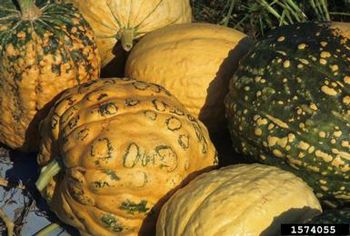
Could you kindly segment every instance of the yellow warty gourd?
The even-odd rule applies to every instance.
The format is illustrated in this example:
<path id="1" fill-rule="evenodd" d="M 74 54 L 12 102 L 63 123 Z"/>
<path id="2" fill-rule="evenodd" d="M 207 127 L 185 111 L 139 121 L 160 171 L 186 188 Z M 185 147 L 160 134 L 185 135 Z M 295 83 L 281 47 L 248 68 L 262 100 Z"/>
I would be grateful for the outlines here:
<path id="1" fill-rule="evenodd" d="M 39 139 L 38 126 L 39 122 L 47 113 L 56 96 L 65 89 L 98 78 L 100 74 L 100 56 L 95 41 L 95 37 L 92 30 L 86 21 L 76 8 L 72 8 L 71 4 L 57 4 L 31 0 L 32 1 L 0 1 L 0 114 L 0 142 L 13 149 L 17 149 L 23 152 L 33 152 L 39 149 Z"/>
<path id="2" fill-rule="evenodd" d="M 191 115 L 176 98 L 161 86 L 127 78 L 110 78 L 97 80 L 68 89 L 62 94 L 41 124 L 42 143 L 38 158 L 39 165 L 43 167 L 36 185 L 52 209 L 62 221 L 77 228 L 82 235 L 152 235 L 159 210 L 166 199 L 182 184 L 205 170 L 213 168 L 217 163 L 216 151 L 203 124 Z"/>

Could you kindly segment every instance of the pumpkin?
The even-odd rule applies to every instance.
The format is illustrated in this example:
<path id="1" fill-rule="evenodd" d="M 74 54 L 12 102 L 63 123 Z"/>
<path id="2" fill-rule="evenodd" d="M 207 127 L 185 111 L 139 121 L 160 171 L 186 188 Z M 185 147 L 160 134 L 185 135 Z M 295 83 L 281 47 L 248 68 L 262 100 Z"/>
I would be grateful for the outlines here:
<path id="1" fill-rule="evenodd" d="M 239 61 L 247 52 L 252 44 L 252 41 L 244 34 L 236 30 L 227 27 L 206 23 L 188 23 L 174 25 L 153 31 L 142 38 L 133 49 L 128 57 L 125 68 L 125 75 L 161 85 L 167 89 L 182 102 L 189 112 L 197 117 L 206 125 L 210 132 L 218 132 L 227 126 L 224 125 L 225 119 L 224 114 L 225 110 L 223 101 L 227 91 L 229 81 L 233 74 L 237 66 Z"/>
<path id="2" fill-rule="evenodd" d="M 19 0 L 19 10 L 15 2 L 6 0 L 0 3 L 0 105 L 0 142 L 12 148 L 27 152 L 34 151 L 39 148 L 37 126 L 39 121 L 46 113 L 50 103 L 58 93 L 69 87 L 97 78 L 100 71 L 100 59 L 92 30 L 81 14 L 70 4 L 54 4 L 49 1 Z M 35 6 L 34 2 L 38 2 Z"/>
<path id="3" fill-rule="evenodd" d="M 120 42 L 124 50 L 128 51 L 132 48 L 134 40 L 139 38 L 148 32 L 173 24 L 191 22 L 192 12 L 190 5 L 189 0 L 149 0 L 145 1 L 141 0 L 132 1 L 108 0 L 103 1 L 89 0 L 64 0 L 64 2 L 71 2 L 80 10 L 92 27 L 96 35 L 96 41 L 101 55 L 103 68 L 115 57 L 115 49 L 117 42 Z"/>
<path id="4" fill-rule="evenodd" d="M 305 222 L 308 224 L 348 224 L 349 226 L 350 220 L 350 208 L 342 208 L 338 209 L 329 209 L 325 210 L 322 214 L 317 215 L 310 219 Z"/>
<path id="5" fill-rule="evenodd" d="M 265 38 L 258 42 L 243 61 L 231 80 L 228 94 L 225 99 L 226 112 L 231 137 L 236 151 L 255 161 L 276 166 L 293 172 L 309 184 L 315 191 L 317 196 L 323 203 L 333 207 L 342 205 L 350 202 L 350 69 L 350 50 L 349 29 L 349 24 L 343 24 L 341 28 L 336 24 L 329 22 L 309 22 L 280 27 L 267 34 Z"/>
<path id="6" fill-rule="evenodd" d="M 257 164 L 239 164 L 228 166 L 199 175 L 187 185 L 178 191 L 163 205 L 157 222 L 156 229 L 157 236 L 166 235 L 177 236 L 204 235 L 208 236 L 217 235 L 280 235 L 280 223 L 302 223 L 304 220 L 322 212 L 321 207 L 311 188 L 299 178 L 291 173 L 272 166 Z"/>
<path id="7" fill-rule="evenodd" d="M 51 208 L 62 221 L 77 228 L 81 234 L 98 235 L 115 235 L 115 233 L 135 235 L 140 234 L 151 235 L 161 205 L 176 188 L 201 172 L 214 168 L 217 164 L 216 150 L 210 140 L 206 127 L 188 112 L 177 99 L 161 86 L 127 78 L 106 78 L 79 85 L 67 90 L 61 95 L 48 115 L 41 123 L 40 128 L 43 137 L 40 151 L 38 155 L 38 163 L 43 168 L 36 185 Z"/>

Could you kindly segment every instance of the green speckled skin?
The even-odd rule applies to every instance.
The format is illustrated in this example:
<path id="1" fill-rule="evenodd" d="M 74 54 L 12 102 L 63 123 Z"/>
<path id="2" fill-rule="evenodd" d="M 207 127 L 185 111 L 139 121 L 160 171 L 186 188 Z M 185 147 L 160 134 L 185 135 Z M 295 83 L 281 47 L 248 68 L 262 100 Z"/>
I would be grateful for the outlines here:
<path id="1" fill-rule="evenodd" d="M 85 19 L 71 4 L 54 4 L 53 1 L 41 0 L 36 1 L 32 11 L 26 11 L 15 5 L 13 1 L 6 0 L 0 2 L 0 125 L 0 142 L 12 148 L 27 152 L 36 151 L 39 146 L 39 140 L 37 128 L 38 120 L 45 116 L 49 104 L 55 96 L 65 89 L 73 86 L 99 77 L 100 69 L 100 59 L 93 32 Z"/>
<path id="2" fill-rule="evenodd" d="M 259 42 L 255 46 L 243 61 L 230 83 L 229 92 L 225 99 L 226 115 L 229 122 L 229 128 L 235 149 L 256 161 L 280 167 L 291 171 L 306 181 L 315 191 L 317 195 L 323 202 L 333 206 L 341 205 L 350 202 L 350 66 L 350 40 L 336 29 L 329 23 L 301 23 L 275 29 Z"/>
<path id="3" fill-rule="evenodd" d="M 312 218 L 311 220 L 306 223 L 311 224 L 349 224 L 350 222 L 350 208 L 343 208 L 341 209 L 333 209 L 327 210 L 321 214 Z"/>

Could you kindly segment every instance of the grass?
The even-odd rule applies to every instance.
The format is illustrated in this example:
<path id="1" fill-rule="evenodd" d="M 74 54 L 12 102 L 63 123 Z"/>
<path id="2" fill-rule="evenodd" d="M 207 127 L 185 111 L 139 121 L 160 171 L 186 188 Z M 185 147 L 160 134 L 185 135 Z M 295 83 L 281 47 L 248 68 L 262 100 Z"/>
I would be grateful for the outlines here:
<path id="1" fill-rule="evenodd" d="M 298 22 L 313 21 L 339 21 L 350 22 L 350 0 L 191 0 L 193 11 L 194 21 L 214 23 L 234 28 L 243 32 L 255 39 L 259 39 L 269 30 L 279 26 L 291 24 Z"/>

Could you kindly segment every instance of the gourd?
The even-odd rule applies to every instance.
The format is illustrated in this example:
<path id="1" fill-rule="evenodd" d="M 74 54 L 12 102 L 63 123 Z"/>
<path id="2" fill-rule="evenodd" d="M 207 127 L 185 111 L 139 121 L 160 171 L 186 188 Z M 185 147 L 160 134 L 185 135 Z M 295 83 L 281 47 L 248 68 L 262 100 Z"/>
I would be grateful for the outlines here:
<path id="1" fill-rule="evenodd" d="M 16 1 L 6 1 L 0 2 L 0 109 L 0 142 L 14 149 L 18 149 L 25 152 L 36 151 L 39 146 L 38 142 L 39 138 L 37 128 L 38 122 L 45 114 L 55 96 L 68 87 L 97 78 L 100 72 L 100 59 L 92 30 L 81 14 L 70 4 L 54 4 L 49 1 L 18 0 L 19 10 Z"/>
<path id="2" fill-rule="evenodd" d="M 105 78 L 76 86 L 65 91 L 58 99 L 46 118 L 41 122 L 40 129 L 42 136 L 41 148 L 37 158 L 42 170 L 36 186 L 51 208 L 62 221 L 75 227 L 83 234 L 95 235 L 136 234 L 152 235 L 160 206 L 177 188 L 202 172 L 214 168 L 217 164 L 217 155 L 205 126 L 188 112 L 177 99 L 161 86 L 127 78 Z"/>
<path id="3" fill-rule="evenodd" d="M 305 222 L 308 224 L 349 224 L 350 220 L 350 208 L 341 208 L 339 209 L 329 209 L 325 210 L 322 214 L 317 215 L 310 219 Z"/>
<path id="4" fill-rule="evenodd" d="M 283 169 L 291 171 L 300 177 L 312 187 L 323 204 L 334 207 L 343 205 L 350 202 L 350 94 L 350 72 L 349 63 L 350 43 L 349 24 L 328 22 L 316 23 L 309 22 L 280 27 L 267 34 L 265 38 L 258 42 L 243 61 L 230 82 L 229 92 L 225 99 L 226 113 L 228 124 L 234 148 L 252 160 L 271 165 L 275 165 Z"/>
<path id="5" fill-rule="evenodd" d="M 237 67 L 239 61 L 248 51 L 253 43 L 246 35 L 236 30 L 227 27 L 206 23 L 189 23 L 168 26 L 154 31 L 144 36 L 135 46 L 128 57 L 125 68 L 125 75 L 161 85 L 167 89 L 178 98 L 189 111 L 198 118 L 206 125 L 210 132 L 219 132 L 223 129 L 226 129 L 224 113 L 225 111 L 223 101 L 227 91 L 229 80 Z"/>
<path id="6" fill-rule="evenodd" d="M 217 235 L 280 235 L 280 225 L 290 223 L 300 223 L 322 212 L 321 207 L 311 188 L 299 178 L 291 173 L 276 167 L 254 163 L 256 164 L 240 164 L 228 166 L 199 175 L 187 185 L 177 191 L 162 207 L 156 226 L 156 236 L 167 235 L 177 236 L 204 235 L 208 236 Z"/>
<path id="7" fill-rule="evenodd" d="M 102 59 L 102 66 L 105 67 L 116 55 L 114 56 L 116 44 L 120 41 L 121 45 L 124 50 L 128 51 L 132 48 L 134 40 L 153 30 L 173 24 L 191 22 L 192 12 L 190 5 L 189 0 L 138 0 L 134 1 L 118 0 L 107 0 L 103 1 L 89 0 L 64 0 L 64 2 L 71 2 L 78 8 L 90 24 L 96 35 L 96 40 Z"/>

